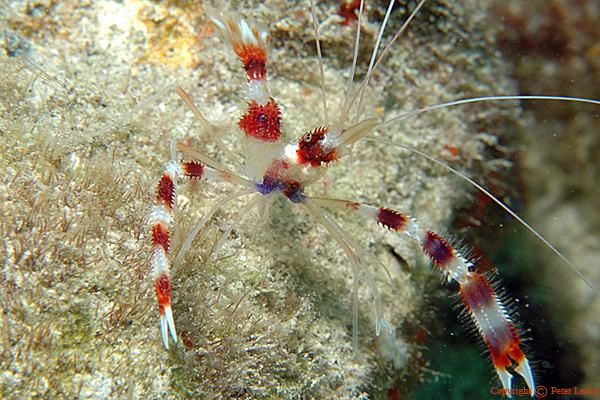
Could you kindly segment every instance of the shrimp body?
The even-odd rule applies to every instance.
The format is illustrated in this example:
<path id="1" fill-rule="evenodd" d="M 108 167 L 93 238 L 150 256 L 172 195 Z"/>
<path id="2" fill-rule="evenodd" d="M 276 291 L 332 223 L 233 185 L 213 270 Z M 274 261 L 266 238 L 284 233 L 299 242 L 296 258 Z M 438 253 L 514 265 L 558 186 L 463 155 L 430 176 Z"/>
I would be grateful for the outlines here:
<path id="1" fill-rule="evenodd" d="M 244 19 L 213 18 L 212 23 L 223 39 L 229 43 L 241 61 L 246 72 L 246 111 L 237 124 L 244 136 L 247 163 L 234 172 L 208 157 L 192 150 L 180 143 L 178 148 L 198 160 L 184 163 L 172 162 L 159 182 L 152 229 L 154 247 L 153 260 L 155 287 L 161 315 L 161 328 L 164 346 L 169 349 L 169 334 L 176 343 L 177 335 L 171 309 L 170 292 L 169 229 L 176 184 L 182 178 L 223 180 L 237 184 L 249 192 L 261 194 L 249 203 L 222 237 L 215 250 L 217 254 L 222 243 L 240 219 L 253 208 L 261 205 L 268 208 L 275 196 L 283 196 L 298 205 L 324 227 L 344 251 L 356 274 L 363 276 L 368 283 L 374 300 L 376 320 L 376 334 L 379 335 L 382 327 L 391 328 L 383 316 L 382 300 L 368 264 L 372 256 L 331 219 L 325 209 L 338 210 L 370 221 L 397 233 L 403 233 L 417 242 L 448 282 L 457 281 L 466 314 L 473 322 L 492 356 L 494 367 L 504 389 L 510 393 L 512 386 L 512 376 L 507 369 L 514 366 L 514 371 L 523 377 L 532 395 L 535 393 L 535 384 L 529 362 L 521 349 L 521 340 L 494 277 L 478 273 L 466 247 L 458 247 L 431 230 L 424 228 L 418 220 L 395 210 L 358 203 L 353 201 L 309 196 L 304 190 L 320 178 L 329 164 L 350 154 L 355 143 L 383 124 L 372 118 L 359 119 L 356 123 L 347 124 L 347 109 L 337 122 L 307 130 L 298 140 L 284 142 L 281 130 L 281 110 L 271 95 L 267 81 L 266 31 L 249 25 Z M 179 86 L 177 92 L 192 109 L 191 100 Z M 345 107 L 352 107 L 358 96 L 354 97 Z M 368 75 L 363 86 L 368 82 Z"/>

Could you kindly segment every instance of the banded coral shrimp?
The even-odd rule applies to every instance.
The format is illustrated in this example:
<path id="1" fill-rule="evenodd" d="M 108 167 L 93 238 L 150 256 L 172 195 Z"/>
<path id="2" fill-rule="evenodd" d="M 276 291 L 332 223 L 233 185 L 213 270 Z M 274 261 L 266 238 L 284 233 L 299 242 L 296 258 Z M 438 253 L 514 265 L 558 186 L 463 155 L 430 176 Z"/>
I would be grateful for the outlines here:
<path id="1" fill-rule="evenodd" d="M 331 126 L 329 122 L 324 73 L 320 62 L 325 127 L 306 132 L 297 149 L 294 144 L 284 148 L 285 155 L 277 156 L 278 152 L 265 152 L 266 165 L 250 167 L 250 171 L 259 171 L 251 181 L 238 178 L 233 179 L 239 185 L 255 190 L 268 197 L 280 191 L 294 203 L 303 205 L 309 213 L 324 226 L 345 251 L 346 255 L 357 264 L 354 270 L 356 291 L 356 275 L 360 275 L 368 281 L 374 299 L 375 315 L 378 336 L 382 324 L 388 326 L 383 317 L 381 300 L 371 273 L 367 268 L 370 256 L 325 214 L 321 207 L 345 210 L 347 214 L 356 213 L 368 218 L 373 218 L 384 226 L 400 233 L 408 223 L 408 235 L 417 238 L 428 255 L 437 263 L 448 267 L 447 273 L 460 282 L 463 278 L 462 266 L 452 273 L 452 267 L 455 263 L 462 264 L 461 250 L 454 251 L 436 233 L 421 230 L 420 224 L 386 209 L 381 209 L 377 215 L 372 214 L 373 210 L 357 203 L 310 197 L 304 193 L 304 187 L 316 180 L 310 173 L 307 179 L 295 172 L 295 165 L 307 164 L 317 167 L 337 160 L 342 151 L 335 143 L 338 139 L 332 139 L 330 148 L 326 134 L 341 138 L 342 147 L 349 143 L 352 148 L 355 142 L 374 129 L 386 127 L 405 117 L 395 117 L 377 125 L 368 119 L 346 128 Z M 213 19 L 215 26 L 232 45 L 244 63 L 248 78 L 247 100 L 249 109 L 239 122 L 240 127 L 250 139 L 270 142 L 279 140 L 279 120 L 280 112 L 266 88 L 265 58 L 262 52 L 265 45 L 266 31 L 249 28 L 245 21 L 237 22 Z M 175 342 L 177 338 L 171 310 L 169 271 L 169 262 L 164 259 L 170 245 L 167 223 L 170 218 L 175 181 L 183 177 L 194 178 L 202 177 L 204 167 L 199 164 L 185 163 L 180 165 L 174 164 L 167 169 L 158 186 L 156 208 L 152 215 L 154 252 L 153 261 L 156 290 L 161 312 L 161 328 L 164 345 L 168 348 L 169 334 Z M 512 377 L 505 371 L 503 363 L 510 364 L 506 355 L 499 355 L 487 335 L 500 326 L 499 320 L 490 324 L 495 327 L 489 331 L 481 323 L 481 319 L 472 315 L 478 322 L 478 330 L 486 337 L 486 342 L 493 355 L 496 370 L 504 388 L 510 391 Z M 532 395 L 535 387 L 528 362 L 516 347 L 520 340 L 516 335 L 513 344 L 501 345 L 513 349 L 508 352 L 517 364 L 515 371 L 525 379 Z M 220 177 L 229 181 L 233 174 L 199 152 L 195 153 L 186 146 L 179 143 L 179 149 L 220 171 L 209 170 L 209 179 Z M 462 281 L 461 288 L 462 297 L 468 304 L 471 285 L 477 286 L 481 283 L 482 288 L 474 291 L 485 298 L 489 289 L 484 279 L 473 276 L 474 281 Z M 353 102 L 357 101 L 360 114 L 360 102 L 357 95 L 351 100 L 345 99 L 340 119 L 342 127 Z M 270 204 L 259 196 L 241 211 L 240 218 L 263 199 L 266 210 Z M 239 218 L 225 232 L 215 248 L 220 249 L 224 239 L 238 222 Z M 318 35 L 319 30 L 315 26 L 315 34 L 318 55 L 321 60 L 321 42 Z M 304 146 L 312 146 L 316 136 L 318 152 L 313 154 L 313 148 Z M 288 152 L 298 153 L 299 162 L 289 157 Z M 492 313 L 486 308 L 481 317 L 486 320 Z M 180 95 L 187 103 L 191 102 L 182 90 L 178 89 Z M 511 323 L 507 323 L 507 330 L 515 332 Z M 268 212 L 263 211 L 262 218 L 266 219 Z M 262 128 L 263 118 L 269 122 Z M 256 151 L 257 147 L 253 145 L 249 151 Z M 489 304 L 490 300 L 484 300 L 480 303 Z M 257 106 L 254 99 L 260 99 Z M 590 103 L 595 101 L 577 100 Z M 325 143 L 321 149 L 321 139 Z M 464 277 L 471 276 L 469 271 Z M 506 311 L 499 311 L 503 316 Z M 506 361 L 499 360 L 506 357 Z"/>
<path id="2" fill-rule="evenodd" d="M 325 397 L 328 389 L 340 397 L 358 396 L 356 386 L 369 387 L 368 376 L 377 363 L 399 363 L 406 348 L 399 337 L 396 342 L 383 338 L 373 340 L 369 293 L 360 293 L 360 350 L 367 362 L 354 364 L 351 346 L 351 271 L 331 267 L 347 265 L 344 254 L 310 221 L 276 208 L 274 219 L 294 223 L 300 230 L 294 232 L 274 226 L 272 230 L 292 244 L 300 243 L 311 248 L 306 250 L 293 246 L 293 257 L 284 249 L 274 250 L 269 238 L 253 242 L 240 230 L 223 249 L 226 255 L 235 250 L 235 257 L 228 257 L 213 264 L 205 261 L 199 268 L 195 255 L 208 259 L 204 252 L 220 235 L 209 232 L 205 234 L 174 274 L 178 326 L 184 334 L 187 350 L 176 349 L 171 378 L 177 393 L 194 390 L 202 394 L 223 384 L 221 395 L 255 397 L 263 390 L 279 390 L 287 395 L 302 393 L 306 396 Z M 444 186 L 430 164 L 410 160 L 400 170 L 369 171 L 374 163 L 357 161 L 358 167 L 345 161 L 330 167 L 330 181 L 320 189 L 326 196 L 347 198 L 394 207 L 417 216 L 433 229 L 446 218 L 454 206 L 440 202 L 440 198 L 457 187 L 456 179 Z M 98 152 L 115 141 L 126 141 L 130 155 L 115 143 L 120 169 L 141 172 L 143 179 L 116 184 L 124 191 L 131 184 L 137 191 L 153 187 L 164 162 L 169 159 L 168 140 L 196 136 L 192 131 L 198 124 L 178 98 L 163 100 L 157 107 L 149 106 L 142 116 L 132 116 L 126 128 L 115 128 L 98 139 L 91 151 Z M 372 242 L 367 246 L 388 266 L 396 281 L 391 286 L 384 276 L 380 278 L 379 287 L 394 287 L 394 298 L 388 302 L 389 324 L 407 327 L 410 323 L 397 324 L 394 319 L 407 321 L 394 313 L 410 313 L 410 295 L 421 292 L 418 282 L 419 268 L 413 269 L 413 280 L 408 280 L 384 245 L 391 243 L 408 265 L 423 264 L 425 273 L 431 276 L 420 250 L 408 241 L 383 232 L 380 227 L 352 226 L 352 222 L 344 221 L 344 227 L 357 237 Z M 315 114 L 313 104 L 320 104 L 318 80 L 314 78 L 314 58 L 307 63 L 287 51 L 284 64 L 271 81 L 271 89 L 282 106 L 294 105 L 295 112 L 285 108 L 284 124 L 295 125 L 294 114 L 304 117 Z M 236 101 L 228 100 L 241 75 L 237 59 L 229 56 L 217 57 L 218 63 L 232 61 L 213 77 L 192 75 L 204 86 L 189 94 L 218 128 L 229 124 L 219 122 Z M 308 19 L 305 3 L 285 18 L 282 5 L 250 5 L 253 14 L 263 14 L 265 20 L 282 22 L 274 32 L 290 40 L 307 40 L 312 31 L 289 25 L 295 21 L 302 26 Z M 138 66 L 131 76 L 131 87 L 126 89 L 126 71 L 107 65 L 106 88 L 111 94 L 109 112 L 117 116 L 124 112 L 114 103 L 129 96 L 140 82 L 147 91 L 153 71 Z M 223 185 L 201 184 L 200 195 L 182 186 L 179 205 L 190 214 L 179 224 L 185 228 L 186 221 L 202 218 L 204 204 L 227 190 Z M 339 27 L 330 23 L 331 32 L 322 31 L 324 43 L 345 43 L 353 38 L 351 32 L 338 39 Z M 135 323 L 132 329 L 158 339 L 153 316 L 146 324 Z M 295 47 L 275 38 L 270 66 L 278 68 L 278 45 Z M 277 82 L 279 77 L 297 90 L 288 98 Z M 386 184 L 380 189 L 357 184 L 378 179 Z M 319 9 L 320 17 L 334 14 L 338 4 Z M 440 103 L 440 93 L 422 100 L 423 105 Z M 370 346 L 395 348 L 376 357 Z M 297 46 L 301 56 L 314 53 L 312 46 Z M 441 193 L 413 189 L 427 186 L 441 187 Z M 227 209 L 217 219 L 226 223 L 232 220 Z M 414 90 L 394 88 L 412 98 L 417 98 Z M 296 66 L 302 66 L 300 77 L 288 78 Z M 312 375 L 301 377 L 302 365 L 311 367 Z M 325 52 L 328 69 L 341 52 L 332 57 Z M 403 193 L 390 193 L 389 187 L 398 191 L 399 180 L 404 182 Z M 97 104 L 97 118 L 106 118 L 107 113 Z M 423 175 L 434 175 L 433 183 L 425 184 Z M 399 153 L 392 153 L 393 164 L 400 165 Z M 206 149 L 210 144 L 194 143 L 194 148 Z M 452 117 L 445 116 L 445 128 L 452 125 Z M 238 115 L 233 111 L 229 125 L 234 125 Z M 368 150 L 356 147 L 355 154 L 367 154 Z M 418 80 L 421 97 L 428 93 Z M 341 325 L 335 317 L 337 313 L 345 315 Z M 151 347 L 147 339 L 137 351 Z M 460 121 L 468 117 L 462 112 L 455 116 Z M 252 319 L 252 312 L 260 313 L 262 319 Z M 140 216 L 142 207 L 137 207 L 133 215 Z M 290 381 L 296 381 L 296 391 L 292 390 Z M 216 104 L 215 98 L 222 99 L 225 105 Z M 267 354 L 276 348 L 277 357 Z M 222 45 L 225 55 L 232 52 Z M 375 93 L 369 99 L 382 99 Z M 349 274 L 336 280 L 336 274 Z M 151 195 L 146 195 L 147 204 L 151 203 Z M 127 163 L 133 158 L 139 161 L 135 164 Z M 411 63 L 402 61 L 410 71 Z M 399 99 L 393 98 L 388 102 L 399 103 Z M 401 295 L 399 287 L 409 292 Z M 212 48 L 200 54 L 211 54 Z M 351 191 L 343 194 L 344 186 Z M 491 114 L 484 119 L 493 120 Z M 113 287 L 118 287 L 113 277 Z"/>

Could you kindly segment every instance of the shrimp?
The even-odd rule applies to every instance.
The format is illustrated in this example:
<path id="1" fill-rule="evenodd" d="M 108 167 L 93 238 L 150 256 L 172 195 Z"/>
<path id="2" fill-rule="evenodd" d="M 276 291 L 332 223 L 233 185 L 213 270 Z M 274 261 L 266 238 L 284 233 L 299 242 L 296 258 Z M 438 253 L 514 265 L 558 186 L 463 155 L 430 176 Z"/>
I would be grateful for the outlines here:
<path id="1" fill-rule="evenodd" d="M 415 390 L 469 398 L 529 391 L 528 381 L 510 366 L 497 372 L 488 350 L 471 320 L 457 319 L 449 297 L 460 290 L 458 283 L 440 284 L 440 278 L 464 280 L 462 289 L 478 318 L 482 317 L 473 294 L 488 287 L 477 275 L 496 278 L 514 304 L 507 305 L 521 341 L 521 369 L 536 388 L 592 387 L 596 383 L 598 295 L 584 281 L 597 288 L 597 235 L 592 214 L 597 197 L 594 165 L 598 102 L 561 96 L 599 98 L 589 63 L 597 53 L 596 41 L 571 41 L 580 34 L 594 35 L 590 5 L 543 3 L 556 21 L 547 26 L 540 10 L 522 10 L 506 2 L 490 16 L 483 1 L 426 2 L 384 56 L 380 57 L 418 4 L 393 5 L 384 30 L 388 4 L 318 1 L 312 10 L 308 2 L 239 1 L 237 15 L 221 3 L 208 10 L 207 2 L 106 1 L 81 5 L 76 2 L 12 2 L 2 13 L 1 92 L 3 270 L 0 297 L 2 308 L 2 385 L 9 397 L 248 398 L 397 398 Z M 242 19 L 266 50 L 267 99 L 248 87 L 248 76 L 227 35 L 228 18 L 239 33 Z M 500 58 L 499 48 L 506 54 L 517 48 L 515 60 L 549 53 L 552 59 L 537 64 L 529 82 L 544 82 L 544 90 L 519 86 L 511 77 L 512 63 Z M 543 235 L 582 272 L 585 279 L 505 210 L 492 217 L 501 207 L 458 175 L 457 171 L 480 183 Z M 152 272 L 153 251 L 170 255 L 169 280 L 160 279 L 158 313 Z M 481 245 L 469 260 L 472 283 L 447 261 Z M 253 144 L 246 134 L 261 131 L 273 139 L 278 125 L 282 142 Z M 567 154 L 571 145 L 575 155 L 567 161 L 541 152 L 546 146 Z M 285 168 L 299 149 L 307 168 Z M 534 100 L 519 95 L 555 95 L 534 101 L 546 113 L 532 115 Z M 325 152 L 324 136 L 339 140 L 335 154 Z M 169 283 L 171 319 L 166 310 L 161 334 L 160 304 L 166 305 Z M 488 22 L 502 12 L 507 31 Z M 579 128 L 573 136 L 552 116 Z M 524 285 L 544 279 L 550 282 L 542 290 Z M 552 29 L 557 23 L 571 23 L 581 30 Z M 516 129 L 526 132 L 526 145 L 513 135 Z M 520 180 L 529 181 L 521 199 Z M 567 67 L 561 79 L 550 74 Z M 498 269 L 483 271 L 487 262 Z M 359 35 L 355 65 L 353 49 Z"/>
<path id="2" fill-rule="evenodd" d="M 358 316 L 357 295 L 361 279 L 367 283 L 373 302 L 376 337 L 385 327 L 390 335 L 395 331 L 384 316 L 383 300 L 370 265 L 379 265 L 378 259 L 334 220 L 328 210 L 368 221 L 415 240 L 437 268 L 445 281 L 458 283 L 466 319 L 472 321 L 491 355 L 495 371 L 506 394 L 512 394 L 512 380 L 515 373 L 523 378 L 532 397 L 536 395 L 536 387 L 530 362 L 522 349 L 522 337 L 515 323 L 516 315 L 496 275 L 479 271 L 478 260 L 469 247 L 437 233 L 415 218 L 395 209 L 375 206 L 352 200 L 309 195 L 307 189 L 321 180 L 328 165 L 350 155 L 358 141 L 368 141 L 405 149 L 445 168 L 476 187 L 505 210 L 562 257 L 598 295 L 597 290 L 588 279 L 544 238 L 492 194 L 442 161 L 412 146 L 399 145 L 384 139 L 366 138 L 376 132 L 386 132 L 401 121 L 414 115 L 466 104 L 496 101 L 524 100 L 565 101 L 600 104 L 597 100 L 553 96 L 480 96 L 423 107 L 388 118 L 363 118 L 363 112 L 368 106 L 363 99 L 381 62 L 425 2 L 421 1 L 379 56 L 378 51 L 387 21 L 393 7 L 392 1 L 381 25 L 366 74 L 358 85 L 353 85 L 358 56 L 360 28 L 356 37 L 356 46 L 346 94 L 336 103 L 340 110 L 338 118 L 330 115 L 326 76 L 319 34 L 321 27 L 332 21 L 319 22 L 312 2 L 311 9 L 319 69 L 323 122 L 308 129 L 297 139 L 286 139 L 282 128 L 284 121 L 282 108 L 274 98 L 267 77 L 267 44 L 270 38 L 267 30 L 248 23 L 244 18 L 213 17 L 211 22 L 224 40 L 230 44 L 242 63 L 247 82 L 243 92 L 247 106 L 237 124 L 244 135 L 243 153 L 245 162 L 240 162 L 209 124 L 186 92 L 178 85 L 176 91 L 202 124 L 208 136 L 236 167 L 232 169 L 219 161 L 180 142 L 171 145 L 171 160 L 158 184 L 155 206 L 150 217 L 153 241 L 152 274 L 159 307 L 163 345 L 169 350 L 169 337 L 176 343 L 178 339 L 171 303 L 171 243 L 170 239 L 177 185 L 183 179 L 202 179 L 232 183 L 241 189 L 220 202 L 205 215 L 179 251 L 176 261 L 180 259 L 196 235 L 222 206 L 240 197 L 251 196 L 246 205 L 218 239 L 213 251 L 213 259 L 219 254 L 228 237 L 254 208 L 262 209 L 260 224 L 266 223 L 270 208 L 277 198 L 286 198 L 305 211 L 326 230 L 343 251 L 353 271 L 353 344 L 358 346 Z M 191 158 L 190 162 L 177 161 L 176 149 Z M 443 145 L 455 156 L 460 153 L 452 143 Z M 364 6 L 361 2 L 357 25 L 361 27 Z M 493 140 L 488 133 L 484 140 Z"/>

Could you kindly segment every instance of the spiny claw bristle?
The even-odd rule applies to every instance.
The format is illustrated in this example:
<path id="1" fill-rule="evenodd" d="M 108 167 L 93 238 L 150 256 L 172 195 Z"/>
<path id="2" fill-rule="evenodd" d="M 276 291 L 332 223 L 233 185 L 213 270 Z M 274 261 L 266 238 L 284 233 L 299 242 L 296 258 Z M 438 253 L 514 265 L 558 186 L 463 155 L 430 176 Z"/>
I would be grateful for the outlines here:
<path id="1" fill-rule="evenodd" d="M 513 377 L 509 372 L 508 373 L 504 367 L 495 367 L 496 371 L 500 379 L 504 389 L 507 390 L 508 396 L 509 398 L 512 397 L 511 392 L 512 385 L 511 382 Z"/>
<path id="2" fill-rule="evenodd" d="M 521 375 L 525 380 L 527 385 L 531 392 L 531 396 L 534 397 L 535 395 L 535 389 L 536 389 L 530 365 L 527 359 L 523 358 L 515 369 L 515 371 Z"/>

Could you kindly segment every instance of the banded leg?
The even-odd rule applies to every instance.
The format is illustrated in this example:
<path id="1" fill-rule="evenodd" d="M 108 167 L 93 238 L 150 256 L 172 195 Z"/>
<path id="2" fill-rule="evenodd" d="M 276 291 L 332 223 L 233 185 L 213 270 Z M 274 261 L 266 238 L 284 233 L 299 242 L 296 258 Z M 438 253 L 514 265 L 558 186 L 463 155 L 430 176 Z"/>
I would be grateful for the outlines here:
<path id="1" fill-rule="evenodd" d="M 510 391 L 513 376 L 506 370 L 514 361 L 517 366 L 513 369 L 524 378 L 533 397 L 535 393 L 535 385 L 529 362 L 520 348 L 521 339 L 513 323 L 509 312 L 494 286 L 485 276 L 474 271 L 474 265 L 460 250 L 456 249 L 434 232 L 423 228 L 418 221 L 393 210 L 365 205 L 359 203 L 341 200 L 318 198 L 308 198 L 307 202 L 330 208 L 340 209 L 366 217 L 393 231 L 401 232 L 418 241 L 424 251 L 440 270 L 447 282 L 456 281 L 461 285 L 459 291 L 464 302 L 466 312 L 477 328 L 491 354 L 494 367 L 505 389 Z"/>
<path id="2" fill-rule="evenodd" d="M 224 40 L 231 45 L 243 64 L 247 79 L 245 95 L 248 106 L 247 110 L 237 123 L 245 137 L 246 152 L 249 156 L 246 167 L 250 176 L 258 178 L 263 176 L 273 160 L 283 149 L 283 144 L 281 129 L 281 111 L 279 106 L 270 95 L 267 79 L 267 58 L 266 45 L 269 38 L 267 30 L 248 25 L 246 21 L 242 19 L 237 20 L 212 18 L 211 22 Z"/>
<path id="3" fill-rule="evenodd" d="M 246 95 L 248 100 L 254 100 L 259 103 L 263 103 L 270 97 L 269 90 L 267 83 L 267 63 L 266 44 L 269 38 L 267 30 L 254 27 L 250 27 L 244 19 L 240 19 L 233 21 L 228 18 L 218 18 L 214 17 L 210 21 L 224 40 L 232 45 L 233 49 L 243 63 L 243 67 L 246 72 L 248 85 Z"/>
<path id="4" fill-rule="evenodd" d="M 176 344 L 177 335 L 171 307 L 170 254 L 170 233 L 169 226 L 173 221 L 173 209 L 177 183 L 181 178 L 198 179 L 203 178 L 221 180 L 237 183 L 249 187 L 253 187 L 251 182 L 237 176 L 232 176 L 232 172 L 213 169 L 195 161 L 181 163 L 173 162 L 168 164 L 157 186 L 155 204 L 149 219 L 152 235 L 152 252 L 151 265 L 155 291 L 159 306 L 161 331 L 163 343 L 167 350 L 169 346 L 169 333 Z"/>

